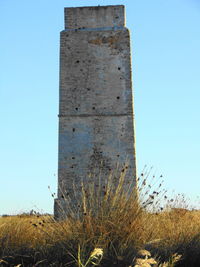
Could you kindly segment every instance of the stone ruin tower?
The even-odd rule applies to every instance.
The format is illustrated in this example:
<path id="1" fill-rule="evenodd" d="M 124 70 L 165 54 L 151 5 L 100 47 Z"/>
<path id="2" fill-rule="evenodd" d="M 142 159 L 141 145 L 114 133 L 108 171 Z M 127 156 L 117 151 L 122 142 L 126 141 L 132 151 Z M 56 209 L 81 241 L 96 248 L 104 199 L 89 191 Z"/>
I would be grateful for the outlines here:
<path id="1" fill-rule="evenodd" d="M 102 181 L 111 171 L 116 169 L 117 164 L 122 165 L 128 161 L 127 180 L 134 180 L 136 186 L 136 170 L 133 109 L 132 98 L 131 66 L 130 51 L 130 38 L 129 31 L 125 26 L 125 15 L 124 6 L 120 5 L 115 6 L 103 6 L 87 7 L 65 8 L 65 29 L 61 31 L 60 44 L 60 73 L 59 118 L 59 149 L 58 172 L 58 197 L 55 201 L 54 208 L 55 217 L 59 218 L 63 217 L 63 210 L 66 217 L 68 211 L 66 202 L 62 194 L 71 195 L 71 199 L 77 202 L 78 192 L 74 192 L 74 184 L 77 191 L 81 190 L 81 181 L 83 180 L 89 183 L 89 177 L 101 174 Z"/>

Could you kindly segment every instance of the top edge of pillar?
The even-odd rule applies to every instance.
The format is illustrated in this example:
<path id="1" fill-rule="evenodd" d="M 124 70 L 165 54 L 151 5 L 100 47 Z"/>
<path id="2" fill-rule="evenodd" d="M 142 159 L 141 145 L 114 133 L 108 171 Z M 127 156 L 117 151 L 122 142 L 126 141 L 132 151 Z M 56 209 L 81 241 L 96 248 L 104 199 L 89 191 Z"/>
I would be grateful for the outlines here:
<path id="1" fill-rule="evenodd" d="M 125 25 L 125 9 L 124 5 L 110 5 L 106 6 L 97 6 L 75 7 L 67 7 L 63 10 L 65 10 L 65 29 L 75 29 L 94 28 L 115 27 L 124 27 Z"/>

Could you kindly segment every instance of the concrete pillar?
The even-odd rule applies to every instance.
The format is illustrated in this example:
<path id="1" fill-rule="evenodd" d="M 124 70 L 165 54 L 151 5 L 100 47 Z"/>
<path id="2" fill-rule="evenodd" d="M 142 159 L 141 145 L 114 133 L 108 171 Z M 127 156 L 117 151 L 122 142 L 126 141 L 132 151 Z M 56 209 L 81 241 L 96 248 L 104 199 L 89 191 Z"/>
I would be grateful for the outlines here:
<path id="1" fill-rule="evenodd" d="M 126 178 L 129 183 L 132 179 L 136 183 L 136 170 L 133 114 L 132 95 L 131 69 L 130 52 L 130 37 L 128 29 L 125 26 L 124 6 L 118 5 L 116 6 L 108 6 L 65 8 L 65 30 L 61 32 L 60 47 L 60 85 L 59 120 L 59 150 L 58 173 L 58 199 L 55 200 L 55 207 L 54 212 L 56 217 L 60 218 L 67 215 L 68 211 L 68 207 L 63 195 L 70 196 L 75 205 L 79 206 L 79 189 L 81 192 L 81 180 L 90 182 L 90 176 L 96 176 L 100 174 L 102 182 L 108 176 L 111 171 L 116 169 L 117 162 L 121 165 L 128 163 L 127 175 Z M 74 192 L 74 184 L 76 187 L 76 195 Z"/>

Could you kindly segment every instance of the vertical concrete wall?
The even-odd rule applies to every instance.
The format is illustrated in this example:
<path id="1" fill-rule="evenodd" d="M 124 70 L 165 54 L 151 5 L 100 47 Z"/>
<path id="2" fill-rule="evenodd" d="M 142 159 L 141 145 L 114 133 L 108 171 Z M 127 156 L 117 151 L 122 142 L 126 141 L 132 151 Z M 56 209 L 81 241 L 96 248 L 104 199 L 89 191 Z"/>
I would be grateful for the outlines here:
<path id="1" fill-rule="evenodd" d="M 88 181 L 91 174 L 95 176 L 100 172 L 103 180 L 110 172 L 116 168 L 117 163 L 122 164 L 128 162 L 127 179 L 136 181 L 136 173 L 134 139 L 132 93 L 130 51 L 130 38 L 128 29 L 124 26 L 124 6 L 99 6 L 93 7 L 65 8 L 65 30 L 61 32 L 60 47 L 60 92 L 59 115 L 59 163 L 58 170 L 58 198 L 55 202 L 55 217 L 62 217 L 61 210 L 65 210 L 67 215 L 67 207 L 62 195 L 73 195 L 73 183 L 81 190 L 81 180 Z M 77 201 L 78 192 L 75 200 Z"/>

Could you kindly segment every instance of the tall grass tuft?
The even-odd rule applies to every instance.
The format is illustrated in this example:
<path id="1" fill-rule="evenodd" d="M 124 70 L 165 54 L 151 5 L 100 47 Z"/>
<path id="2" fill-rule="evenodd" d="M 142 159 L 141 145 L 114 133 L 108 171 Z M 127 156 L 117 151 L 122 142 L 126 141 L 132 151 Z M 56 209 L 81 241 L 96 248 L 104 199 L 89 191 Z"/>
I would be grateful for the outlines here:
<path id="1" fill-rule="evenodd" d="M 64 266 L 79 267 L 100 266 L 105 267 L 116 266 L 135 266 L 147 262 L 161 267 L 184 266 L 200 266 L 200 211 L 193 211 L 186 209 L 184 205 L 178 207 L 176 198 L 169 198 L 166 191 L 162 187 L 162 176 L 156 178 L 146 167 L 137 179 L 138 187 L 138 192 L 135 191 L 134 182 L 127 184 L 126 173 L 126 166 L 123 166 L 119 175 L 111 173 L 105 182 L 99 177 L 87 183 L 82 182 L 81 200 L 78 217 L 76 213 L 77 208 L 68 195 L 64 195 L 64 199 L 69 205 L 70 214 L 65 220 L 57 221 L 51 216 L 44 216 L 37 214 L 1 217 L 0 220 L 0 266 L 50 266 Z M 137 257 L 140 250 L 147 251 L 146 256 Z"/>

